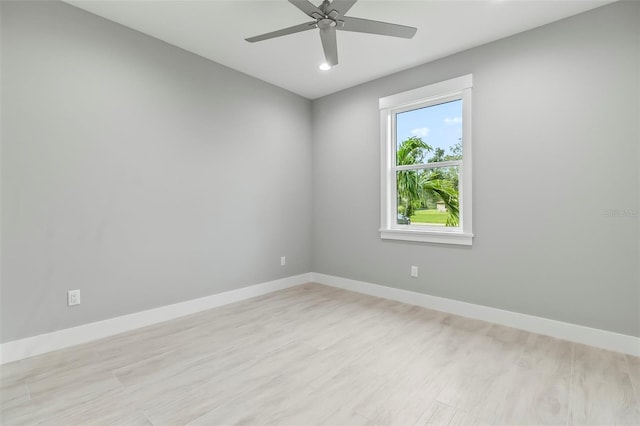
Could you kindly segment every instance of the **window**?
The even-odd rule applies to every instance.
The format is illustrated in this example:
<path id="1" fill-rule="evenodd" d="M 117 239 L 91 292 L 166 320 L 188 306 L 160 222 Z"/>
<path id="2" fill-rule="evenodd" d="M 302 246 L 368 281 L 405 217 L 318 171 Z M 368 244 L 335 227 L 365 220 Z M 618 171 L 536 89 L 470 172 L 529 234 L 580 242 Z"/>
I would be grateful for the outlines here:
<path id="1" fill-rule="evenodd" d="M 380 99 L 381 129 L 381 238 L 412 241 L 472 245 L 471 174 L 471 99 L 472 75 L 467 75 Z"/>

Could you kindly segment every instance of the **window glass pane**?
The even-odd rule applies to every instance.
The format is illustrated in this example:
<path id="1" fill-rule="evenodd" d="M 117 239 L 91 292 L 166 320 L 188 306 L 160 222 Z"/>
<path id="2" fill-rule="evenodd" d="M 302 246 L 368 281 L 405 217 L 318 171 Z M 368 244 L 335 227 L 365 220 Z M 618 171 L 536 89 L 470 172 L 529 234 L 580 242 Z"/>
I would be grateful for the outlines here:
<path id="1" fill-rule="evenodd" d="M 417 170 L 404 170 L 396 172 L 397 196 L 397 216 L 396 223 L 400 225 L 408 225 L 459 226 L 459 171 L 457 166 Z"/>
<path id="2" fill-rule="evenodd" d="M 462 100 L 453 101 L 408 111 L 396 114 L 396 165 L 420 164 L 424 163 L 462 159 Z"/>

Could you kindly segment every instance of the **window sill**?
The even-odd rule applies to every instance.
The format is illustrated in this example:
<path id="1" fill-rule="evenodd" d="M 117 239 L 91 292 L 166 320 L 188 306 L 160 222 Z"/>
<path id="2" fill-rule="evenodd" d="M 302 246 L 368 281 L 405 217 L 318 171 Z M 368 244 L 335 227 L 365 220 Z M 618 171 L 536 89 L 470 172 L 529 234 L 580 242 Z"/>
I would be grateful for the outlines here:
<path id="1" fill-rule="evenodd" d="M 423 242 L 446 244 L 461 245 L 471 246 L 472 244 L 473 234 L 468 233 L 445 231 L 429 231 L 410 229 L 380 229 L 380 235 L 382 239 L 402 240 L 406 241 Z"/>

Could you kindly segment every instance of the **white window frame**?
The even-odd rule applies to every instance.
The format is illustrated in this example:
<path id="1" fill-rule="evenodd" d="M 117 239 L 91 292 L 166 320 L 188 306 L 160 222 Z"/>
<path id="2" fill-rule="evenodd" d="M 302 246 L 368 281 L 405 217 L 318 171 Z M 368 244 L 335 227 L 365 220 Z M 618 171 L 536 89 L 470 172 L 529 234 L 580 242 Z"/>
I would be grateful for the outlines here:
<path id="1" fill-rule="evenodd" d="M 473 77 L 470 74 L 379 99 L 381 134 L 381 218 L 380 237 L 386 239 L 464 245 L 472 245 L 473 236 L 472 227 L 472 153 L 471 100 Z M 435 105 L 459 99 L 462 101 L 463 160 L 420 164 L 415 166 L 397 166 L 395 157 L 397 148 L 395 125 L 395 116 L 399 113 Z M 406 169 L 432 169 L 449 166 L 458 166 L 459 178 L 459 196 L 460 218 L 458 227 L 445 227 L 413 224 L 405 225 L 397 224 L 396 171 Z"/>

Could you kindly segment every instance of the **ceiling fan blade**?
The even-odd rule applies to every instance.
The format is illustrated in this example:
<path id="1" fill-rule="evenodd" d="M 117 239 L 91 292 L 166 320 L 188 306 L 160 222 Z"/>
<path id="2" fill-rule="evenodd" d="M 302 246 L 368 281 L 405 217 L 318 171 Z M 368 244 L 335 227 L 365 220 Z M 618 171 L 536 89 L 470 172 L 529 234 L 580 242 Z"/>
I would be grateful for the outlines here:
<path id="1" fill-rule="evenodd" d="M 295 6 L 307 15 L 312 18 L 317 19 L 323 17 L 324 13 L 322 11 L 307 0 L 289 0 L 289 2 Z"/>
<path id="2" fill-rule="evenodd" d="M 329 10 L 336 10 L 339 14 L 340 16 L 344 16 L 351 8 L 356 2 L 358 0 L 335 0 L 329 5 Z"/>
<path id="3" fill-rule="evenodd" d="M 351 17 L 343 17 L 344 25 L 336 27 L 338 30 L 345 31 L 359 32 L 397 37 L 406 38 L 411 38 L 415 35 L 417 28 L 402 25 Z"/>
<path id="4" fill-rule="evenodd" d="M 322 43 L 326 61 L 327 65 L 333 66 L 338 64 L 337 42 L 336 37 L 336 27 L 328 27 L 326 28 L 320 28 L 320 35 Z"/>
<path id="5" fill-rule="evenodd" d="M 247 41 L 252 43 L 286 35 L 300 32 L 316 28 L 316 22 L 308 22 L 306 23 L 297 25 L 279 30 L 256 36 L 244 39 Z"/>

